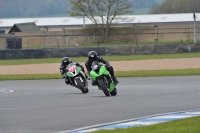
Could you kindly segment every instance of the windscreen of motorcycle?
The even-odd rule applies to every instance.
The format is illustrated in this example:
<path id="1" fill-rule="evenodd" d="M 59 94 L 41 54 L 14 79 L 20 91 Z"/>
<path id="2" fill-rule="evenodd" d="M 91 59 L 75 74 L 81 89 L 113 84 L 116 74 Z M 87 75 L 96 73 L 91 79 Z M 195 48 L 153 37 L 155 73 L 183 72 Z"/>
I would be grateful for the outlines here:
<path id="1" fill-rule="evenodd" d="M 98 61 L 93 61 L 92 66 L 91 65 L 92 70 L 94 70 L 95 71 L 100 69 L 101 65 Z"/>
<path id="2" fill-rule="evenodd" d="M 74 63 L 70 63 L 66 68 L 66 70 L 69 70 L 67 71 L 71 70 L 70 73 L 71 72 L 72 72 L 76 70 L 76 64 Z M 72 70 L 70 69 L 74 69 Z"/>

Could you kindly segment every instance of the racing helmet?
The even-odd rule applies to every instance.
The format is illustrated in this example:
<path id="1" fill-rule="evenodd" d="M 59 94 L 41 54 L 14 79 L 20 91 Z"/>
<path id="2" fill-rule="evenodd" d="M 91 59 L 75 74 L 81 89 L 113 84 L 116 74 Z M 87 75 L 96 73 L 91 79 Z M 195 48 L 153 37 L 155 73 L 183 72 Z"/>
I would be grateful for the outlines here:
<path id="1" fill-rule="evenodd" d="M 68 65 L 70 61 L 68 57 L 63 57 L 62 60 L 62 64 L 64 65 Z"/>
<path id="2" fill-rule="evenodd" d="M 88 59 L 92 61 L 96 60 L 97 58 L 97 53 L 94 51 L 90 51 L 88 54 Z"/>

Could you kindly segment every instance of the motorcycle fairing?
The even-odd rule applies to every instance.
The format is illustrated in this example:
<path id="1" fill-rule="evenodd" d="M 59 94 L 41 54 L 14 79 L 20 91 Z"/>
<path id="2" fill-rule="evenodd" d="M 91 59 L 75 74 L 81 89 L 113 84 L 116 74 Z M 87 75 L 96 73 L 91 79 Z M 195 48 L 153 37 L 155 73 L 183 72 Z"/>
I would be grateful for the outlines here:
<path id="1" fill-rule="evenodd" d="M 77 69 L 73 72 L 68 72 L 67 71 L 66 76 L 70 77 L 74 77 L 75 76 L 81 71 L 81 66 L 80 68 L 79 66 L 75 68 Z"/>

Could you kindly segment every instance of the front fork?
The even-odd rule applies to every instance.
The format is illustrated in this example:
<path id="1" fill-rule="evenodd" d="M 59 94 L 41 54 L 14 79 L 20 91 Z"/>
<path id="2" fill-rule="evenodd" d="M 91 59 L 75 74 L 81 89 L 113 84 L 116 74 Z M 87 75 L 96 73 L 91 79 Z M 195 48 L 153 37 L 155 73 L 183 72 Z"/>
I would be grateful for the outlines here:
<path id="1" fill-rule="evenodd" d="M 77 87 L 77 84 L 76 79 L 79 78 L 83 84 L 85 88 L 86 87 L 88 86 L 88 82 L 86 78 L 86 77 L 82 71 L 80 73 L 82 74 L 85 79 L 85 83 L 83 79 L 80 75 L 78 77 L 74 78 L 75 87 L 76 85 Z"/>
<path id="2" fill-rule="evenodd" d="M 102 77 L 107 88 L 110 88 L 110 83 L 112 83 L 113 82 L 113 80 L 110 74 L 107 75 L 105 75 Z M 99 82 L 99 81 L 97 80 Z M 98 83 L 99 84 L 99 83 Z M 99 86 L 99 85 L 98 85 Z"/>
<path id="3" fill-rule="evenodd" d="M 76 80 L 78 78 L 82 81 L 80 82 L 84 82 L 82 78 L 80 77 L 76 77 L 76 78 L 74 78 L 75 85 L 77 86 L 78 85 L 76 81 Z"/>
<path id="4" fill-rule="evenodd" d="M 108 82 L 110 83 L 114 82 L 112 78 L 111 74 L 108 75 L 110 81 Z"/>

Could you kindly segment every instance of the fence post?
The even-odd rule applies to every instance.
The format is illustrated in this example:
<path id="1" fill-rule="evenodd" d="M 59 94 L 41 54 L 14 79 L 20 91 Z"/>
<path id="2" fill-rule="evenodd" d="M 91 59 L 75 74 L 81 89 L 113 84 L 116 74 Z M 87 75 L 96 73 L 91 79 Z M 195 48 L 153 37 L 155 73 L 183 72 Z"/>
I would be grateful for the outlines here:
<path id="1" fill-rule="evenodd" d="M 196 17 L 195 13 L 193 14 L 194 20 L 194 44 L 196 44 Z"/>

